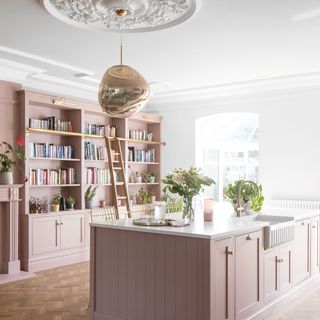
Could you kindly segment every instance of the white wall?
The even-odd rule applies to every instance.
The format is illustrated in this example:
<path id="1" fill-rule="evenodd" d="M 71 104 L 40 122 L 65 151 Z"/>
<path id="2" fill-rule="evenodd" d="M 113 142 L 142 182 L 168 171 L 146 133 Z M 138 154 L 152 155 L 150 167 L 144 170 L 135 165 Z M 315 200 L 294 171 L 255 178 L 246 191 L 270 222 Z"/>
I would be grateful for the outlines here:
<path id="1" fill-rule="evenodd" d="M 162 168 L 163 175 L 177 167 L 187 167 L 195 164 L 195 120 L 201 117 L 223 112 L 254 112 L 259 114 L 260 128 L 260 181 L 264 188 L 264 193 L 268 198 L 289 199 L 320 200 L 320 93 L 310 92 L 299 93 L 293 92 L 280 95 L 270 94 L 254 98 L 244 97 L 226 101 L 222 99 L 203 102 L 187 103 L 183 106 L 176 107 L 173 105 L 163 106 L 160 113 L 163 117 L 163 140 L 168 143 L 163 151 Z"/>

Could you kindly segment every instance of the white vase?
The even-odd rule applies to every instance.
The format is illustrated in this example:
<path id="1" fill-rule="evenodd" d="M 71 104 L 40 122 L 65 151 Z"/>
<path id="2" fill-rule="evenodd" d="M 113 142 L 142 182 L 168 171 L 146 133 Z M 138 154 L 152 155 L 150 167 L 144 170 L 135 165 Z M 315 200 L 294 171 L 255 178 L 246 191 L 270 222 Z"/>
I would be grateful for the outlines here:
<path id="1" fill-rule="evenodd" d="M 0 172 L 0 184 L 3 185 L 8 185 L 13 184 L 13 176 L 12 172 Z"/>

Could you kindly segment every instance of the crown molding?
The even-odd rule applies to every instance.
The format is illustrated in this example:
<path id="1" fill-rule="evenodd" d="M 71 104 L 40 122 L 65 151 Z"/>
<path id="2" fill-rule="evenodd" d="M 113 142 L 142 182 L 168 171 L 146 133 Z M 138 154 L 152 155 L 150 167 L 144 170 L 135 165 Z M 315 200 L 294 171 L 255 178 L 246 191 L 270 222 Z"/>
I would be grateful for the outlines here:
<path id="1" fill-rule="evenodd" d="M 150 112 L 158 112 L 179 109 L 185 109 L 197 107 L 201 106 L 205 107 L 215 102 L 226 103 L 243 100 L 262 98 L 268 98 L 281 95 L 309 93 L 320 89 L 320 72 L 309 73 L 292 75 L 241 82 L 204 87 L 185 89 L 183 90 L 160 93 L 152 97 L 146 109 Z"/>

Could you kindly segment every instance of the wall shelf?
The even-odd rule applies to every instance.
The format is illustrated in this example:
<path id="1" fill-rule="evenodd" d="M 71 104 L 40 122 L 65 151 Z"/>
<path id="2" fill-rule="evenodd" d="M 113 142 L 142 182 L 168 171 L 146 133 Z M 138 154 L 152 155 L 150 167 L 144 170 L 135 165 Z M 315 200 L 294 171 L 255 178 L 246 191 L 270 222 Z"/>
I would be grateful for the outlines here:
<path id="1" fill-rule="evenodd" d="M 78 184 L 62 184 L 60 185 L 29 185 L 30 188 L 44 188 L 42 187 L 48 188 L 52 188 L 69 187 L 79 187 L 82 185 Z"/>
<path id="2" fill-rule="evenodd" d="M 157 162 L 141 162 L 129 161 L 126 163 L 130 164 L 141 165 L 158 165 L 161 163 Z"/>
<path id="3" fill-rule="evenodd" d="M 34 161 L 48 160 L 53 161 L 63 161 L 78 162 L 82 160 L 80 159 L 71 159 L 57 158 L 53 158 L 37 157 L 33 157 L 29 158 L 29 160 Z"/>

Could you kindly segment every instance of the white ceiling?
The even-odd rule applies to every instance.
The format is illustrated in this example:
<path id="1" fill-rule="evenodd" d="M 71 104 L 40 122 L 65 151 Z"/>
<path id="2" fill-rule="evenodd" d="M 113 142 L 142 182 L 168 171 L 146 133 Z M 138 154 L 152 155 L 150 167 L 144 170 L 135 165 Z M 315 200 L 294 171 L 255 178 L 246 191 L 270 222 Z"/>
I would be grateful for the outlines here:
<path id="1" fill-rule="evenodd" d="M 124 36 L 125 51 L 124 62 L 140 71 L 149 82 L 161 83 L 153 87 L 155 94 L 160 96 L 167 92 L 232 83 L 292 75 L 320 72 L 320 0 L 202 0 L 202 5 L 198 13 L 190 20 L 178 26 L 169 29 L 146 33 L 129 34 Z M 81 72 L 90 72 L 98 82 L 107 67 L 119 63 L 119 34 L 89 31 L 64 24 L 49 15 L 37 0 L 0 0 L 0 77 L 5 73 L 7 79 L 23 77 L 28 85 L 45 89 L 44 83 L 59 84 L 69 88 L 72 96 L 72 88 L 88 92 L 95 98 L 98 83 L 75 78 L 74 74 Z"/>

